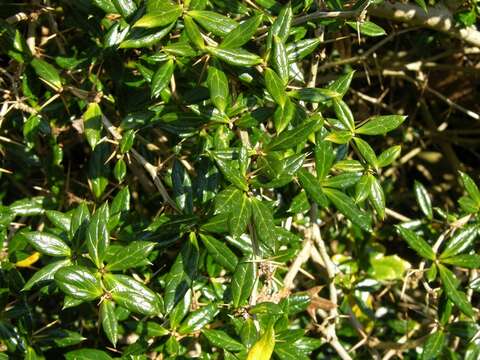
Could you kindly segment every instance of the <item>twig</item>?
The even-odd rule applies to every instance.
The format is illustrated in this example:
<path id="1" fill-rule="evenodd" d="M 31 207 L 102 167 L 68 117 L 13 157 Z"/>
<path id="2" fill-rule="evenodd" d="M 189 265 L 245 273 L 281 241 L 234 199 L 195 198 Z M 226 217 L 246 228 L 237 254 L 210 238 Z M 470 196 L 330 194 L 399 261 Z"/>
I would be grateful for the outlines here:
<path id="1" fill-rule="evenodd" d="M 315 223 L 313 223 L 311 229 L 312 233 L 312 237 L 317 246 L 325 266 L 329 280 L 329 291 L 330 301 L 335 305 L 338 303 L 337 292 L 334 281 L 335 273 L 335 265 L 330 258 L 327 251 L 326 245 L 322 238 L 319 226 L 316 222 L 317 217 L 316 208 L 312 207 L 312 218 Z M 336 322 L 338 315 L 337 306 L 330 308 L 329 314 L 330 320 L 324 332 L 326 339 L 335 350 L 342 360 L 350 360 L 352 359 L 345 348 L 340 342 L 336 334 Z"/>
<path id="2" fill-rule="evenodd" d="M 306 237 L 306 239 L 304 240 L 302 248 L 291 265 L 284 279 L 284 287 L 289 290 L 295 288 L 293 283 L 296 276 L 301 269 L 301 266 L 309 259 L 311 251 L 312 245 L 312 241 L 310 237 Z"/>
<path id="3" fill-rule="evenodd" d="M 309 21 L 317 20 L 322 19 L 342 19 L 358 17 L 368 6 L 371 3 L 368 1 L 360 7 L 356 9 L 349 10 L 343 11 L 317 11 L 310 14 L 305 15 L 294 18 L 291 25 L 299 25 Z"/>
<path id="4" fill-rule="evenodd" d="M 158 176 L 156 167 L 148 162 L 143 156 L 134 149 L 131 149 L 131 152 L 135 159 L 141 164 L 151 177 L 157 189 L 165 202 L 169 204 L 175 211 L 180 212 L 177 206 L 173 200 L 168 193 L 160 178 Z M 102 116 L 102 121 L 104 125 L 115 140 L 121 140 L 122 137 L 115 126 L 104 116 Z"/>

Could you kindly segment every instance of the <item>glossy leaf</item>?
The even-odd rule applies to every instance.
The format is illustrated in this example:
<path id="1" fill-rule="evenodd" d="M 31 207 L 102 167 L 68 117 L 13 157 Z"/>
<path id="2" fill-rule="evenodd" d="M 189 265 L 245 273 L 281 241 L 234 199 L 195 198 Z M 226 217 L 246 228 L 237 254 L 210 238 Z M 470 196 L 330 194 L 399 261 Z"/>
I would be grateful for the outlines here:
<path id="1" fill-rule="evenodd" d="M 458 285 L 458 281 L 456 280 L 455 276 L 449 269 L 442 265 L 438 263 L 438 268 L 443 287 L 448 298 L 466 315 L 470 317 L 473 317 L 475 313 L 472 307 L 465 294 L 457 289 Z"/>
<path id="2" fill-rule="evenodd" d="M 150 28 L 164 26 L 176 21 L 179 16 L 181 15 L 182 11 L 181 7 L 178 4 L 174 4 L 169 1 L 164 1 L 161 7 L 152 11 L 148 11 L 145 15 L 135 22 L 134 27 L 139 27 Z"/>
<path id="3" fill-rule="evenodd" d="M 187 318 L 182 324 L 178 330 L 179 334 L 187 334 L 201 329 L 207 324 L 212 321 L 215 316 L 218 312 L 216 304 L 212 303 L 195 311 L 191 313 Z"/>
<path id="4" fill-rule="evenodd" d="M 427 340 L 424 345 L 422 355 L 422 360 L 429 360 L 436 359 L 442 352 L 443 346 L 444 348 L 446 338 L 445 334 L 442 330 L 438 330 L 428 336 Z"/>
<path id="5" fill-rule="evenodd" d="M 44 60 L 37 58 L 32 60 L 31 64 L 34 69 L 36 73 L 44 82 L 58 92 L 62 87 L 62 83 L 59 72 L 55 67 Z"/>
<path id="6" fill-rule="evenodd" d="M 262 59 L 257 55 L 240 48 L 236 49 L 219 48 L 208 46 L 204 49 L 214 57 L 228 64 L 235 66 L 253 66 L 261 63 Z"/>
<path id="7" fill-rule="evenodd" d="M 421 237 L 411 230 L 406 228 L 402 226 L 397 225 L 396 228 L 401 237 L 408 243 L 410 247 L 414 250 L 422 257 L 429 260 L 435 260 L 436 256 L 431 246 Z"/>
<path id="8" fill-rule="evenodd" d="M 229 94 L 229 89 L 228 80 L 226 75 L 220 68 L 213 66 L 209 66 L 208 73 L 207 82 L 210 93 L 210 97 L 212 102 L 219 111 L 223 113 L 227 107 Z"/>
<path id="9" fill-rule="evenodd" d="M 271 358 L 275 345 L 275 334 L 273 326 L 269 326 L 265 332 L 260 338 L 253 346 L 248 353 L 247 360 L 268 360 Z"/>
<path id="10" fill-rule="evenodd" d="M 478 235 L 478 226 L 468 226 L 463 229 L 457 230 L 457 233 L 453 236 L 450 239 L 447 243 L 444 250 L 440 256 L 441 259 L 447 258 L 458 254 L 466 250 L 471 246 Z"/>
<path id="11" fill-rule="evenodd" d="M 107 290 L 111 295 L 112 299 L 119 305 L 133 312 L 146 315 L 158 315 L 162 312 L 163 304 L 160 297 L 146 286 L 130 277 L 125 275 L 106 274 L 103 279 L 104 284 Z"/>
<path id="12" fill-rule="evenodd" d="M 151 96 L 152 98 L 156 98 L 160 96 L 160 92 L 169 86 L 173 74 L 174 68 L 174 62 L 172 59 L 168 59 L 164 64 L 160 66 L 154 74 L 152 79 Z"/>
<path id="13" fill-rule="evenodd" d="M 209 235 L 200 234 L 200 238 L 205 246 L 208 252 L 216 262 L 223 266 L 228 270 L 233 271 L 237 265 L 238 261 L 236 256 L 228 247 L 226 244 L 218 240 Z"/>
<path id="14" fill-rule="evenodd" d="M 385 30 L 378 25 L 370 21 L 355 22 L 353 21 L 347 21 L 346 23 L 353 29 L 363 35 L 371 37 L 374 37 L 386 35 L 386 34 Z"/>
<path id="15" fill-rule="evenodd" d="M 27 232 L 22 235 L 27 239 L 31 246 L 40 252 L 47 255 L 57 257 L 70 256 L 71 252 L 70 247 L 60 238 L 55 235 L 44 232 Z"/>
<path id="16" fill-rule="evenodd" d="M 109 212 L 108 204 L 106 203 L 99 208 L 98 208 L 92 217 L 88 226 L 86 237 L 86 241 L 89 253 L 91 259 L 98 268 L 102 267 L 103 259 L 110 242 L 107 227 Z"/>
<path id="17" fill-rule="evenodd" d="M 100 305 L 99 314 L 99 318 L 102 325 L 103 330 L 105 334 L 111 343 L 115 346 L 118 340 L 118 322 L 115 313 L 115 303 L 107 299 L 102 301 Z"/>
<path id="18" fill-rule="evenodd" d="M 287 95 L 285 91 L 283 81 L 274 70 L 267 68 L 264 75 L 265 77 L 265 84 L 268 91 L 278 105 L 283 108 L 287 100 Z"/>
<path id="19" fill-rule="evenodd" d="M 393 130 L 400 126 L 406 119 L 406 116 L 394 115 L 388 115 L 386 116 L 377 116 L 367 119 L 366 123 L 355 130 L 356 134 L 371 135 L 381 135 Z"/>
<path id="20" fill-rule="evenodd" d="M 331 188 L 325 188 L 324 192 L 328 199 L 334 204 L 336 208 L 348 218 L 353 223 L 357 225 L 361 228 L 366 231 L 371 231 L 371 222 L 372 220 L 369 214 L 365 213 L 363 210 L 359 209 L 352 199 L 344 193 L 338 190 Z"/>
<path id="21" fill-rule="evenodd" d="M 200 10 L 193 10 L 188 12 L 189 17 L 190 16 L 204 28 L 209 31 L 216 35 L 221 36 L 225 36 L 232 31 L 238 26 L 238 23 L 231 19 L 227 17 L 212 11 Z"/>
<path id="22" fill-rule="evenodd" d="M 417 201 L 418 205 L 419 203 L 420 208 L 424 214 L 428 219 L 432 219 L 433 217 L 433 211 L 430 197 L 426 189 L 420 182 L 416 181 L 414 183 L 414 189 Z"/>
<path id="23" fill-rule="evenodd" d="M 269 151 L 273 151 L 284 150 L 296 146 L 300 142 L 306 140 L 309 135 L 317 130 L 322 125 L 322 121 L 315 117 L 313 120 L 307 121 L 291 130 L 285 131 L 276 137 L 266 146 Z"/>
<path id="24" fill-rule="evenodd" d="M 70 259 L 65 259 L 67 260 L 62 260 L 50 263 L 39 270 L 30 278 L 24 286 L 22 290 L 24 291 L 29 290 L 35 285 L 43 282 L 53 280 L 55 274 L 58 270 L 71 264 Z"/>
<path id="25" fill-rule="evenodd" d="M 79 300 L 88 301 L 93 300 L 101 296 L 103 292 L 100 281 L 98 276 L 92 273 L 88 268 L 77 265 L 63 267 L 55 272 L 54 278 L 59 288 L 69 296 Z"/>
<path id="26" fill-rule="evenodd" d="M 275 248 L 276 244 L 277 236 L 275 232 L 275 226 L 272 213 L 270 209 L 261 201 L 253 197 L 251 200 L 253 221 L 255 226 L 256 232 L 260 240 L 270 248 Z"/>
<path id="27" fill-rule="evenodd" d="M 121 247 L 115 252 L 111 255 L 105 258 L 108 263 L 105 268 L 110 271 L 116 271 L 123 270 L 136 267 L 145 264 L 144 260 L 151 252 L 154 248 L 156 244 L 152 242 L 142 241 L 135 241 L 124 247 Z"/>
<path id="28" fill-rule="evenodd" d="M 220 48 L 229 48 L 234 49 L 242 46 L 250 40 L 255 33 L 258 27 L 262 21 L 262 15 L 256 15 L 241 23 L 228 33 L 220 44 Z"/>
<path id="29" fill-rule="evenodd" d="M 300 183 L 305 190 L 308 196 L 321 206 L 324 207 L 328 206 L 328 199 L 324 193 L 321 185 L 319 181 L 310 173 L 306 169 L 301 169 L 298 173 L 298 179 Z"/>
<path id="30" fill-rule="evenodd" d="M 239 306 L 243 306 L 250 296 L 256 279 L 256 264 L 252 261 L 248 259 L 244 259 L 237 263 L 232 279 L 231 286 L 233 304 L 234 308 L 238 308 Z"/>

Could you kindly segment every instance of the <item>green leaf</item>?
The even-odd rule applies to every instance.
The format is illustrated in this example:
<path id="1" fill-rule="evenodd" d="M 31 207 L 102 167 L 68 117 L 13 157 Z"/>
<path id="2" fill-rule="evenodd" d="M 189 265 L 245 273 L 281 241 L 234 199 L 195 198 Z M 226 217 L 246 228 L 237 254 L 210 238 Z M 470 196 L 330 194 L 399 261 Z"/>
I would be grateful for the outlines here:
<path id="1" fill-rule="evenodd" d="M 235 210 L 231 212 L 228 222 L 231 235 L 237 237 L 241 236 L 244 232 L 250 220 L 252 213 L 251 207 L 250 200 L 243 192 L 237 189 L 236 191 L 238 195 L 236 196 L 235 203 Z"/>
<path id="2" fill-rule="evenodd" d="M 338 78 L 328 86 L 328 89 L 337 93 L 338 93 L 340 98 L 344 96 L 350 87 L 351 82 L 355 74 L 355 71 L 350 71 L 345 74 L 341 76 Z"/>
<path id="3" fill-rule="evenodd" d="M 274 124 L 278 135 L 285 130 L 293 119 L 294 119 L 296 110 L 296 104 L 287 97 L 285 105 L 283 108 L 279 106 L 276 109 L 274 115 Z"/>
<path id="4" fill-rule="evenodd" d="M 279 76 L 282 81 L 284 85 L 287 85 L 289 78 L 289 65 L 288 61 L 287 52 L 284 44 L 278 36 L 273 36 L 273 47 L 272 58 L 271 62 L 274 69 Z"/>
<path id="5" fill-rule="evenodd" d="M 377 159 L 376 155 L 374 151 L 368 143 L 360 138 L 356 137 L 353 138 L 353 139 L 358 149 L 358 150 L 363 158 L 370 166 L 375 167 L 377 163 Z"/>
<path id="6" fill-rule="evenodd" d="M 112 0 L 113 3 L 116 9 L 122 16 L 122 17 L 127 18 L 131 16 L 137 9 L 136 3 L 132 0 Z"/>
<path id="7" fill-rule="evenodd" d="M 35 285 L 42 282 L 47 281 L 53 280 L 56 272 L 60 269 L 66 266 L 71 265 L 71 261 L 69 259 L 65 260 L 62 260 L 50 263 L 39 270 L 30 278 L 24 286 L 22 290 L 23 291 L 29 290 Z"/>
<path id="8" fill-rule="evenodd" d="M 385 216 L 385 196 L 382 188 L 379 182 L 373 175 L 368 175 L 372 177 L 370 181 L 371 185 L 369 196 L 370 201 L 375 209 L 380 219 L 383 220 Z"/>
<path id="9" fill-rule="evenodd" d="M 102 268 L 103 259 L 109 245 L 109 234 L 107 229 L 107 225 L 109 217 L 108 203 L 104 203 L 100 208 L 98 208 L 92 217 L 89 224 L 86 236 L 86 242 L 89 254 L 91 259 L 98 268 Z"/>
<path id="10" fill-rule="evenodd" d="M 474 317 L 475 313 L 472 307 L 465 294 L 457 289 L 458 283 L 456 279 L 454 274 L 447 268 L 441 264 L 438 264 L 438 268 L 442 282 L 443 287 L 447 296 L 463 313 L 469 317 Z"/>
<path id="11" fill-rule="evenodd" d="M 255 33 L 258 27 L 262 21 L 263 17 L 262 15 L 256 15 L 243 22 L 236 27 L 225 36 L 219 47 L 224 48 L 229 48 L 234 49 L 242 46 L 250 40 Z"/>
<path id="12" fill-rule="evenodd" d="M 290 30 L 293 18 L 293 13 L 290 2 L 284 6 L 282 8 L 277 17 L 270 28 L 267 43 L 267 48 L 271 44 L 274 36 L 277 36 L 282 42 L 286 41 L 290 33 Z"/>
<path id="13" fill-rule="evenodd" d="M 32 216 L 39 215 L 44 213 L 43 205 L 44 197 L 34 197 L 32 198 L 25 198 L 14 202 L 9 206 L 9 210 L 16 216 Z"/>
<path id="14" fill-rule="evenodd" d="M 108 299 L 104 299 L 100 304 L 99 315 L 99 319 L 102 325 L 103 330 L 109 340 L 113 345 L 115 347 L 118 340 L 118 323 L 117 318 L 115 314 L 115 303 Z"/>
<path id="15" fill-rule="evenodd" d="M 342 100 L 338 98 L 339 99 L 334 99 L 333 104 L 333 108 L 338 119 L 345 127 L 347 129 L 351 131 L 352 132 L 354 132 L 355 128 L 355 124 L 352 112 L 351 111 L 347 104 Z"/>
<path id="16" fill-rule="evenodd" d="M 370 264 L 372 268 L 371 276 L 375 279 L 381 281 L 386 281 L 401 280 L 405 277 L 405 273 L 411 266 L 408 262 L 396 255 L 385 256 L 382 254 L 377 254 L 370 257 Z"/>
<path id="17" fill-rule="evenodd" d="M 373 135 L 381 135 L 395 129 L 402 124 L 405 120 L 407 116 L 393 115 L 388 115 L 386 116 L 375 116 L 368 119 L 366 123 L 355 130 L 356 134 Z"/>
<path id="18" fill-rule="evenodd" d="M 325 103 L 333 99 L 341 97 L 338 92 L 329 89 L 319 88 L 302 88 L 298 90 L 294 90 L 289 92 L 289 96 L 299 100 L 315 103 Z"/>
<path id="19" fill-rule="evenodd" d="M 193 332 L 197 331 L 203 328 L 207 324 L 212 321 L 218 312 L 216 304 L 210 302 L 210 304 L 199 309 L 191 313 L 187 318 L 182 324 L 178 330 L 179 334 L 189 334 Z"/>
<path id="20" fill-rule="evenodd" d="M 448 264 L 460 267 L 465 268 L 475 269 L 480 268 L 480 255 L 472 254 L 459 254 L 461 255 L 457 255 L 442 259 L 441 258 L 442 263 L 447 264 Z"/>
<path id="21" fill-rule="evenodd" d="M 227 333 L 221 330 L 213 330 L 205 329 L 201 331 L 204 335 L 212 345 L 218 348 L 224 349 L 235 352 L 245 350 L 245 346 L 239 342 L 230 337 Z"/>
<path id="22" fill-rule="evenodd" d="M 186 32 L 188 37 L 193 45 L 199 49 L 203 49 L 205 45 L 202 35 L 199 28 L 198 27 L 190 16 L 186 15 L 185 15 L 183 19 L 184 19 L 184 23 Z"/>
<path id="23" fill-rule="evenodd" d="M 121 42 L 119 46 L 120 49 L 125 48 L 125 49 L 132 48 L 138 48 L 149 47 L 157 43 L 167 35 L 170 33 L 175 23 L 172 23 L 171 25 L 165 28 L 161 29 L 156 28 L 152 29 L 145 29 L 133 28 L 129 33 L 126 39 Z"/>
<path id="24" fill-rule="evenodd" d="M 320 182 L 310 173 L 305 169 L 300 169 L 297 174 L 299 181 L 301 185 L 304 189 L 309 197 L 315 201 L 319 205 L 323 207 L 328 206 L 328 200 L 322 189 Z"/>
<path id="25" fill-rule="evenodd" d="M 164 296 L 166 313 L 170 313 L 173 308 L 184 296 L 196 275 L 198 266 L 199 256 L 199 249 L 196 237 L 192 232 L 189 238 L 177 256 L 167 276 Z"/>
<path id="26" fill-rule="evenodd" d="M 224 113 L 228 103 L 229 91 L 228 80 L 226 74 L 222 70 L 215 66 L 211 65 L 208 69 L 207 83 L 210 93 L 210 97 L 212 102 L 215 106 L 220 112 Z"/>
<path id="27" fill-rule="evenodd" d="M 206 46 L 206 51 L 212 56 L 228 64 L 235 66 L 253 66 L 261 63 L 262 59 L 257 55 L 240 48 L 234 49 L 218 48 L 210 46 Z"/>
<path id="28" fill-rule="evenodd" d="M 161 7 L 154 10 L 148 10 L 145 15 L 135 22 L 134 27 L 139 27 L 150 28 L 164 26 L 175 22 L 182 13 L 182 9 L 180 5 L 174 4 L 169 1 L 163 1 Z"/>
<path id="29" fill-rule="evenodd" d="M 441 330 L 436 330 L 435 332 L 429 335 L 423 347 L 422 360 L 432 360 L 437 358 L 442 352 L 446 340 L 445 333 Z"/>
<path id="30" fill-rule="evenodd" d="M 400 154 L 401 152 L 401 146 L 397 145 L 395 145 L 382 152 L 378 157 L 378 158 L 376 166 L 380 168 L 383 167 L 390 165 Z"/>
<path id="31" fill-rule="evenodd" d="M 466 227 L 457 231 L 457 233 L 453 236 L 451 238 L 446 245 L 444 250 L 440 256 L 440 259 L 444 259 L 449 257 L 454 256 L 466 250 L 471 246 L 478 235 L 478 227 L 475 225 Z"/>
<path id="32" fill-rule="evenodd" d="M 81 202 L 73 212 L 69 234 L 69 239 L 74 239 L 75 235 L 78 235 L 78 238 L 83 238 L 83 231 L 85 231 L 88 225 L 90 216 L 89 210 L 85 202 Z"/>
<path id="33" fill-rule="evenodd" d="M 367 199 L 370 194 L 372 187 L 372 180 L 375 178 L 369 174 L 366 174 L 362 176 L 356 184 L 355 191 L 355 203 L 359 203 L 365 201 L 363 200 Z"/>
<path id="34" fill-rule="evenodd" d="M 238 162 L 234 160 L 224 160 L 216 156 L 215 158 L 217 166 L 218 166 L 221 172 L 225 177 L 229 181 L 238 188 L 244 191 L 248 191 L 249 187 L 247 181 L 245 177 L 241 172 L 239 168 Z"/>
<path id="35" fill-rule="evenodd" d="M 45 214 L 55 227 L 59 228 L 67 233 L 70 229 L 71 223 L 71 216 L 68 215 L 59 211 L 51 210 L 46 210 Z"/>
<path id="36" fill-rule="evenodd" d="M 319 180 L 323 180 L 329 173 L 335 159 L 335 154 L 333 150 L 332 143 L 328 141 L 317 139 L 315 149 L 314 148 L 315 161 L 317 177 Z"/>
<path id="37" fill-rule="evenodd" d="M 385 30 L 376 24 L 372 22 L 368 21 L 357 22 L 353 21 L 347 21 L 346 23 L 352 28 L 356 31 L 358 31 L 363 35 L 371 37 L 374 37 L 386 35 L 386 34 Z"/>
<path id="38" fill-rule="evenodd" d="M 126 275 L 116 275 L 106 273 L 103 278 L 104 285 L 111 295 L 112 299 L 119 305 L 133 312 L 146 315 L 157 315 L 161 314 L 163 306 L 162 300 L 158 295 L 143 284 Z"/>
<path id="39" fill-rule="evenodd" d="M 429 13 L 428 12 L 427 6 L 425 0 L 415 0 L 416 4 L 422 8 L 425 12 L 425 13 Z"/>
<path id="40" fill-rule="evenodd" d="M 286 45 L 287 58 L 289 63 L 294 63 L 304 58 L 312 53 L 318 46 L 322 42 L 322 38 L 314 38 L 312 39 L 304 39 L 294 42 L 290 43 Z"/>
<path id="41" fill-rule="evenodd" d="M 59 91 L 62 87 L 62 84 L 59 72 L 57 70 L 54 66 L 43 60 L 35 58 L 31 62 L 31 64 L 34 69 L 36 73 L 48 86 L 52 87 L 55 91 Z"/>
<path id="42" fill-rule="evenodd" d="M 430 197 L 427 191 L 424 186 L 420 182 L 416 181 L 414 183 L 414 189 L 417 201 L 422 211 L 428 219 L 432 219 L 433 217 L 433 211 Z"/>
<path id="43" fill-rule="evenodd" d="M 28 232 L 23 234 L 33 248 L 44 254 L 51 256 L 59 257 L 70 256 L 71 252 L 70 247 L 60 238 L 55 235 L 43 232 Z"/>
<path id="44" fill-rule="evenodd" d="M 275 333 L 274 329 L 272 325 L 270 325 L 265 332 L 260 338 L 253 346 L 248 353 L 247 360 L 268 360 L 271 358 L 275 345 Z"/>
<path id="45" fill-rule="evenodd" d="M 266 204 L 256 198 L 252 198 L 251 200 L 253 220 L 255 226 L 256 232 L 260 240 L 266 245 L 272 249 L 276 249 L 276 244 L 277 236 L 275 230 L 275 226 L 273 216 L 271 211 Z"/>
<path id="46" fill-rule="evenodd" d="M 356 184 L 359 180 L 361 176 L 361 172 L 346 172 L 338 175 L 328 177 L 322 180 L 320 183 L 322 187 L 328 187 L 340 189 L 345 189 L 351 187 Z"/>
<path id="47" fill-rule="evenodd" d="M 179 160 L 175 159 L 173 163 L 172 172 L 172 176 L 173 192 L 175 200 L 179 208 L 187 214 L 191 214 L 193 211 L 193 196 L 192 183 L 189 175 L 182 163 Z"/>
<path id="48" fill-rule="evenodd" d="M 159 97 L 161 93 L 165 88 L 169 86 L 175 67 L 173 59 L 169 59 L 164 64 L 160 66 L 154 74 L 152 79 L 151 90 L 151 98 L 155 98 Z"/>
<path id="49" fill-rule="evenodd" d="M 102 122 L 102 112 L 98 103 L 89 103 L 87 109 L 83 116 L 84 130 L 86 138 L 88 142 L 93 150 L 101 138 Z"/>
<path id="50" fill-rule="evenodd" d="M 59 288 L 67 295 L 79 300 L 88 301 L 93 300 L 101 296 L 103 292 L 99 278 L 86 267 L 75 265 L 64 267 L 56 271 L 54 278 Z"/>
<path id="51" fill-rule="evenodd" d="M 226 244 L 218 240 L 209 235 L 200 234 L 200 237 L 208 252 L 217 263 L 223 266 L 230 271 L 234 271 L 235 267 L 237 266 L 238 260 L 236 256 L 228 247 Z"/>
<path id="52" fill-rule="evenodd" d="M 431 246 L 421 237 L 411 230 L 404 227 L 400 225 L 397 225 L 396 228 L 401 237 L 408 243 L 410 247 L 414 250 L 422 257 L 429 260 L 435 260 L 436 256 Z"/>
<path id="53" fill-rule="evenodd" d="M 275 101 L 280 107 L 284 108 L 285 104 L 287 100 L 287 95 L 285 91 L 284 84 L 282 80 L 275 72 L 276 71 L 266 68 L 264 74 L 265 80 L 265 84 L 268 91 Z"/>
<path id="54" fill-rule="evenodd" d="M 459 172 L 462 182 L 466 190 L 469 195 L 476 203 L 476 204 L 480 204 L 480 190 L 470 176 L 469 177 L 466 173 L 460 172 Z"/>
<path id="55" fill-rule="evenodd" d="M 168 318 L 169 316 L 170 326 L 171 328 L 176 329 L 181 322 L 190 311 L 191 304 L 192 300 L 192 290 L 188 289 L 185 293 L 183 297 L 175 306 L 169 313 Z"/>
<path id="56" fill-rule="evenodd" d="M 371 230 L 371 224 L 372 220 L 370 215 L 366 213 L 362 210 L 358 208 L 354 202 L 349 196 L 342 192 L 338 190 L 330 188 L 323 188 L 324 192 L 328 199 L 334 204 L 337 209 L 349 219 L 353 223 L 357 225 L 364 230 L 370 232 Z"/>
<path id="57" fill-rule="evenodd" d="M 291 130 L 284 131 L 279 135 L 274 138 L 265 148 L 269 151 L 275 151 L 288 149 L 294 147 L 300 143 L 306 140 L 311 133 L 317 131 L 323 124 L 323 120 L 316 117 L 309 120 Z"/>
<path id="58" fill-rule="evenodd" d="M 133 268 L 139 265 L 143 265 L 145 264 L 143 260 L 148 256 L 155 247 L 156 243 L 145 241 L 135 241 L 124 247 L 121 247 L 111 255 L 107 255 L 105 259 L 108 263 L 105 268 L 109 271 L 118 271 Z"/>
<path id="59" fill-rule="evenodd" d="M 91 359 L 100 360 L 112 360 L 112 356 L 111 358 L 106 352 L 99 350 L 95 349 L 91 349 L 83 348 L 85 349 L 74 350 L 69 352 L 65 354 L 65 359 L 68 360 L 93 360 Z"/>
<path id="60" fill-rule="evenodd" d="M 212 11 L 198 10 L 193 10 L 188 12 L 188 16 L 189 15 L 205 29 L 215 35 L 224 37 L 238 26 L 237 22 L 227 17 Z"/>
<path id="61" fill-rule="evenodd" d="M 231 282 L 231 290 L 232 294 L 233 306 L 235 308 L 245 305 L 245 304 L 250 296 L 257 276 L 256 271 L 256 266 L 252 259 L 245 258 L 238 263 L 233 274 Z"/>

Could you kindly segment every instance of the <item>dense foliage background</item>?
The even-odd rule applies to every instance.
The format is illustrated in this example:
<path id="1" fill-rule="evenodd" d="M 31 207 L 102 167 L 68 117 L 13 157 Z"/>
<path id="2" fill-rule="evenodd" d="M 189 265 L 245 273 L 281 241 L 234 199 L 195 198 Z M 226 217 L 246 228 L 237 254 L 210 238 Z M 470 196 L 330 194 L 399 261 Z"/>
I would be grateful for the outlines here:
<path id="1" fill-rule="evenodd" d="M 480 106 L 478 102 L 480 35 L 476 28 L 477 1 L 386 2 L 323 0 L 227 0 L 35 0 L 19 2 L 4 0 L 1 5 L 0 39 L 0 359 L 188 359 L 395 359 L 480 359 L 478 248 Z"/>

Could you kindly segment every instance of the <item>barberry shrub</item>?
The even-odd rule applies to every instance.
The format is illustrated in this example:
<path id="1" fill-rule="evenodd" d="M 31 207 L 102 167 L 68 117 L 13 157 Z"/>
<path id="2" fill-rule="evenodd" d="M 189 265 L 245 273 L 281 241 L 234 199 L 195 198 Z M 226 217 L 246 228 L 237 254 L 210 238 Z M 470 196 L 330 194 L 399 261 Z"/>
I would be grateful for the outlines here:
<path id="1" fill-rule="evenodd" d="M 450 193 L 458 199 L 432 206 L 432 192 L 411 169 L 407 186 L 397 174 L 414 155 L 401 156 L 415 125 L 394 102 L 362 112 L 354 85 L 368 83 L 368 70 L 341 59 L 321 69 L 325 56 L 337 56 L 344 37 L 367 49 L 377 37 L 387 36 L 384 28 L 368 19 L 368 2 L 309 1 L 129 0 L 44 0 L 6 5 L 0 24 L 0 77 L 4 88 L 0 116 L 1 187 L 0 199 L 0 359 L 184 359 L 188 358 L 268 360 L 352 358 L 422 358 L 477 359 L 480 355 L 476 290 L 480 290 L 478 245 L 480 190 L 468 172 L 455 173 L 459 185 Z"/>

